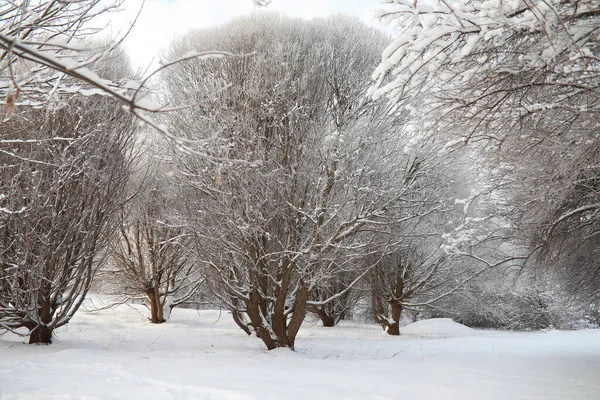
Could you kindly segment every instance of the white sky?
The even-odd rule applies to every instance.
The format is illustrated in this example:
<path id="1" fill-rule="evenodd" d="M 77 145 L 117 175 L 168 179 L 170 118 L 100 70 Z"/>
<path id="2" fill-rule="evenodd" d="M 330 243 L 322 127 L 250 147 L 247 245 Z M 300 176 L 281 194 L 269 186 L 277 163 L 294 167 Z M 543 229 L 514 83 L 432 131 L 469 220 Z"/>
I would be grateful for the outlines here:
<path id="1" fill-rule="evenodd" d="M 139 68 L 149 67 L 153 59 L 156 64 L 160 51 L 166 47 L 174 36 L 184 33 L 192 28 L 207 27 L 220 24 L 240 15 L 262 11 L 258 7 L 254 6 L 252 0 L 146 0 L 141 14 L 135 26 L 125 42 L 126 47 L 131 56 L 134 67 Z M 355 16 L 370 24 L 376 23 L 372 18 L 374 10 L 380 7 L 380 0 L 272 0 L 270 5 L 266 9 L 280 12 L 284 14 L 305 18 L 324 16 L 341 12 Z M 136 15 L 142 2 L 141 0 L 126 0 L 124 11 L 110 15 L 110 29 L 109 33 L 113 36 L 126 32 Z"/>

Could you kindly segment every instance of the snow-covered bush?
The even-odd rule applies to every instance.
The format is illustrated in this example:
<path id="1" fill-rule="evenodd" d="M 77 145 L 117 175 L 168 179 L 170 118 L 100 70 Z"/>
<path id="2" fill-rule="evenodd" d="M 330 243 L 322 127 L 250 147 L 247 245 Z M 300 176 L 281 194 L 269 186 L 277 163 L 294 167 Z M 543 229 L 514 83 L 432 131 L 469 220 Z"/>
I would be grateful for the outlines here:
<path id="1" fill-rule="evenodd" d="M 483 285 L 472 285 L 437 304 L 435 308 L 425 309 L 420 313 L 420 318 L 431 317 L 448 317 L 469 327 L 517 330 L 564 329 L 574 329 L 591 326 L 585 320 L 585 307 L 557 289 L 534 284 L 525 285 L 520 284 L 507 284 L 497 289 L 483 289 Z"/>

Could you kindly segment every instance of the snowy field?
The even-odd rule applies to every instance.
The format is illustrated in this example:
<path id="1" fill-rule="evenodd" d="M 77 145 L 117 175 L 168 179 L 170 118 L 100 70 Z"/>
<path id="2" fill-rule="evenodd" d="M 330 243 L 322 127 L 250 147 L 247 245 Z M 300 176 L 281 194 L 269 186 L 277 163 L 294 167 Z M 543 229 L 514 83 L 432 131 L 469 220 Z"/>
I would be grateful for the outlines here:
<path id="1" fill-rule="evenodd" d="M 268 399 L 360 399 L 439 400 L 443 399 L 478 400 L 555 399 L 559 400 L 600 399 L 600 330 L 517 333 L 472 330 L 448 320 L 429 320 L 406 326 L 401 337 L 391 337 L 381 333 L 379 326 L 347 323 L 335 328 L 306 324 L 297 341 L 297 353 L 282 349 L 268 352 L 257 338 L 247 336 L 234 325 L 227 314 L 214 311 L 175 310 L 171 320 L 163 325 L 148 324 L 143 308 L 123 307 L 98 313 L 79 312 L 69 325 L 59 330 L 52 346 L 29 346 L 16 336 L 0 336 L 0 399 L 128 399 L 229 399 L 233 400 Z"/>

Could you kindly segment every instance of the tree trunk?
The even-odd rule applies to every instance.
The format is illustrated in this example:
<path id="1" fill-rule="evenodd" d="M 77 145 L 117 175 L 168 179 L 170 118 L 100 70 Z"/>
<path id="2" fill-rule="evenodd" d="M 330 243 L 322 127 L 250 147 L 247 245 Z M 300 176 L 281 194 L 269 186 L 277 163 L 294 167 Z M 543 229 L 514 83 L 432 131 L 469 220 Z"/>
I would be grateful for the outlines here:
<path id="1" fill-rule="evenodd" d="M 255 289 L 250 292 L 249 298 L 246 302 L 246 311 L 252 325 L 257 335 L 264 343 L 268 350 L 284 347 L 294 350 L 295 338 L 306 315 L 308 296 L 308 285 L 301 283 L 296 295 L 292 310 L 286 312 L 284 308 L 268 314 L 262 311 L 266 303 L 261 297 L 257 289 Z M 270 325 L 267 320 L 272 321 Z"/>
<path id="2" fill-rule="evenodd" d="M 54 312 L 50 303 L 50 283 L 45 283 L 40 289 L 38 293 L 38 304 L 39 306 L 38 311 L 39 319 L 38 324 L 34 323 L 27 327 L 30 329 L 29 340 L 29 344 L 34 344 L 38 343 L 47 344 L 51 344 L 52 340 L 53 328 L 46 326 L 51 323 Z"/>
<path id="3" fill-rule="evenodd" d="M 396 336 L 400 335 L 400 329 L 399 331 L 401 312 L 402 314 L 402 304 L 395 302 L 391 304 L 391 318 L 394 322 L 388 325 L 387 333 L 390 335 L 394 335 Z"/>
<path id="4" fill-rule="evenodd" d="M 400 276 L 397 280 L 396 285 L 394 296 L 395 299 L 390 302 L 391 308 L 391 323 L 388 324 L 387 334 L 397 336 L 401 334 L 399 328 L 400 324 L 400 319 L 403 307 L 401 301 L 404 297 L 404 281 Z"/>
<path id="5" fill-rule="evenodd" d="M 287 331 L 287 346 L 293 350 L 295 350 L 295 338 L 305 318 L 307 310 L 307 303 L 309 295 L 308 285 L 301 281 L 294 303 L 292 315 L 290 319 Z"/>
<path id="6" fill-rule="evenodd" d="M 150 306 L 151 317 L 150 318 L 151 323 L 159 324 L 165 322 L 165 320 L 163 317 L 163 309 L 160 303 L 160 298 L 156 294 L 154 289 L 151 289 L 146 292 Z"/>
<path id="7" fill-rule="evenodd" d="M 53 329 L 45 326 L 36 325 L 30 332 L 29 337 L 29 344 L 34 344 L 38 343 L 45 344 L 52 344 L 52 339 Z"/>
<path id="8" fill-rule="evenodd" d="M 333 327 L 337 324 L 335 318 L 328 315 L 327 312 L 321 308 L 317 311 L 319 318 L 320 318 L 322 322 L 324 327 Z"/>
<path id="9" fill-rule="evenodd" d="M 270 350 L 280 347 L 271 335 L 268 328 L 264 326 L 263 319 L 261 316 L 261 304 L 260 306 L 261 299 L 258 290 L 254 289 L 250 292 L 249 299 L 246 303 L 247 314 L 250 320 L 250 322 L 256 333 L 257 337 L 261 339 L 269 351 Z"/>

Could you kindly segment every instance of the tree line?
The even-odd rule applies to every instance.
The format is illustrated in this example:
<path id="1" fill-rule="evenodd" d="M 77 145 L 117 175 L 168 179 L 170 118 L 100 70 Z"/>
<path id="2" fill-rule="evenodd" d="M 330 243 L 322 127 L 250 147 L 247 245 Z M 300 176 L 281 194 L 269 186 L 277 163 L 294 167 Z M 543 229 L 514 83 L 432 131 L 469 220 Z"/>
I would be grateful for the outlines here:
<path id="1" fill-rule="evenodd" d="M 471 325 L 524 329 L 567 325 L 585 313 L 597 315 L 599 267 L 594 258 L 598 203 L 597 182 L 598 16 L 596 3 L 515 5 L 464 4 L 459 12 L 444 4 L 433 8 L 396 0 L 394 10 L 381 15 L 407 28 L 396 40 L 353 19 L 341 16 L 306 21 L 265 13 L 239 18 L 216 28 L 192 31 L 172 42 L 155 77 L 161 90 L 154 98 L 127 67 L 126 56 L 112 45 L 90 55 L 70 42 L 55 44 L 49 31 L 14 24 L 22 9 L 4 6 L 2 69 L 6 119 L 0 125 L 0 329 L 28 336 L 30 343 L 50 343 L 53 330 L 69 322 L 93 285 L 126 301 L 141 297 L 149 307 L 151 323 L 166 322 L 172 307 L 195 303 L 200 293 L 214 304 L 229 310 L 236 324 L 248 334 L 255 334 L 268 348 L 293 347 L 299 329 L 310 314 L 329 327 L 361 307 L 391 335 L 399 335 L 401 316 L 448 316 Z M 74 60 L 73 71 L 92 77 L 83 84 L 66 70 L 41 63 L 37 52 Z M 47 12 L 86 18 L 94 7 L 44 2 Z M 57 36 L 77 32 L 51 18 Z M 35 51 L 28 53 L 11 45 L 17 36 Z"/>

